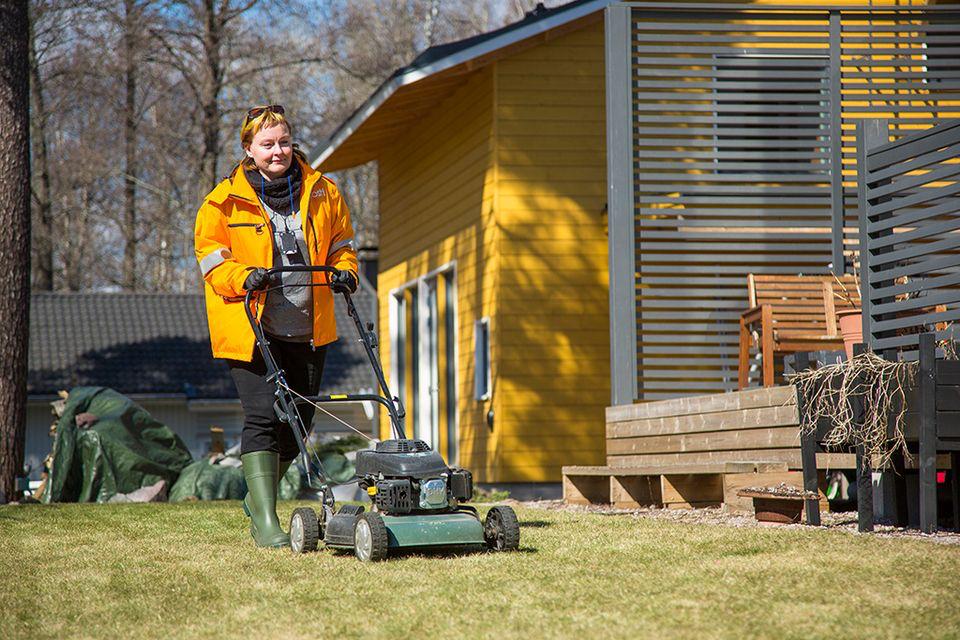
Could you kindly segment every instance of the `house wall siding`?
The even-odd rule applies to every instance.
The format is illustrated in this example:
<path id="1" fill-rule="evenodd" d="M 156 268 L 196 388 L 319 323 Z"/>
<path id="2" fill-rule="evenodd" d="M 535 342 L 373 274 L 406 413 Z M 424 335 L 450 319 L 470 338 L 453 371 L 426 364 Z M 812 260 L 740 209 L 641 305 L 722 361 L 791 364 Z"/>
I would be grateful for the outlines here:
<path id="1" fill-rule="evenodd" d="M 478 72 L 385 150 L 379 160 L 380 210 L 380 270 L 378 280 L 381 338 L 380 354 L 385 371 L 390 372 L 393 355 L 389 337 L 391 291 L 447 263 L 456 262 L 457 316 L 456 410 L 459 435 L 457 464 L 472 470 L 478 482 L 500 481 L 494 470 L 497 451 L 496 432 L 488 429 L 485 416 L 494 403 L 474 401 L 474 320 L 490 316 L 492 379 L 496 381 L 498 357 L 496 288 L 499 232 L 494 222 L 493 111 L 493 69 L 488 67 Z M 381 438 L 391 437 L 386 412 L 381 410 Z M 415 429 L 408 418 L 406 426 L 407 435 L 412 437 Z M 411 403 L 409 386 L 404 402 L 409 414 Z M 441 432 L 440 452 L 447 455 L 444 436 Z"/>
<path id="2" fill-rule="evenodd" d="M 604 463 L 604 411 L 610 396 L 607 240 L 605 225 L 606 179 L 604 61 L 603 23 L 599 20 L 583 28 L 496 62 L 496 212 L 500 227 L 499 332 L 500 354 L 497 391 L 501 405 L 494 427 L 499 434 L 497 477 L 506 482 L 560 481 L 562 465 Z"/>

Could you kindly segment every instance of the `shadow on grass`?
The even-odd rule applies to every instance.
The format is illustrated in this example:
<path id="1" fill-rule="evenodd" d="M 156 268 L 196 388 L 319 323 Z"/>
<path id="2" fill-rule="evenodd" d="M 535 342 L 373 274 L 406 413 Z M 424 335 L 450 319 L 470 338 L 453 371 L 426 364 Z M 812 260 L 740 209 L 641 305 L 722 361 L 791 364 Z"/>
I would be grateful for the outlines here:
<path id="1" fill-rule="evenodd" d="M 486 549 L 467 550 L 461 549 L 420 549 L 411 548 L 407 549 L 391 549 L 387 557 L 386 563 L 395 559 L 420 557 L 438 559 L 456 559 L 464 557 L 479 555 L 491 555 L 502 553 Z M 328 549 L 334 556 L 348 558 L 354 555 L 352 550 L 342 549 Z M 535 547 L 519 547 L 514 553 L 527 555 L 540 553 Z"/>
<path id="2" fill-rule="evenodd" d="M 476 555 L 490 555 L 501 553 L 487 549 L 482 549 L 470 551 L 466 550 L 425 549 L 391 550 L 388 558 L 401 557 L 416 557 L 414 556 L 437 558 L 457 558 Z M 533 554 L 538 553 L 538 550 L 532 547 L 521 547 L 514 553 L 529 554 Z"/>
<path id="3" fill-rule="evenodd" d="M 551 526 L 555 523 L 539 520 L 533 520 L 531 521 L 520 521 L 518 525 L 522 528 L 546 528 Z"/>
<path id="4" fill-rule="evenodd" d="M 607 517 L 615 517 L 630 516 L 637 515 L 638 513 L 642 515 L 642 512 L 627 510 L 623 511 L 603 511 L 591 512 L 590 515 L 597 515 Z"/>

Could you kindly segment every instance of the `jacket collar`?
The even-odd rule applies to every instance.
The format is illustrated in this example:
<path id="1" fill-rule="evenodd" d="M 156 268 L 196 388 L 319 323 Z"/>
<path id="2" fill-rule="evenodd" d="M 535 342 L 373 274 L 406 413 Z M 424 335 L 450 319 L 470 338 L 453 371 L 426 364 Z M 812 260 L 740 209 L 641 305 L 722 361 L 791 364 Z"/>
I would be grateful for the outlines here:
<path id="1" fill-rule="evenodd" d="M 233 198 L 253 204 L 259 205 L 259 197 L 247 179 L 241 165 L 238 165 L 230 176 L 215 191 L 209 199 L 221 204 L 229 198 Z M 302 171 L 301 208 L 308 203 L 314 184 L 321 178 L 322 173 L 314 169 L 308 164 L 301 161 L 295 157 L 294 161 L 299 163 Z"/>

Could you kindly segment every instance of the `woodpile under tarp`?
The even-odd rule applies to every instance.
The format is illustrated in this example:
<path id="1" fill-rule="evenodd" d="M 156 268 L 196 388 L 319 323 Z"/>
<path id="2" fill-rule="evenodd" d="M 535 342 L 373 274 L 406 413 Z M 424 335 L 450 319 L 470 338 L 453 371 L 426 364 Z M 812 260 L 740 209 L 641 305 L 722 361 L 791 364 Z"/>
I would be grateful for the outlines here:
<path id="1" fill-rule="evenodd" d="M 181 472 L 194 461 L 184 442 L 168 427 L 154 419 L 148 412 L 124 395 L 106 387 L 76 387 L 68 394 L 57 426 L 48 479 L 42 498 L 43 502 L 106 502 L 118 494 L 128 494 L 163 480 L 169 488 L 175 483 Z"/>

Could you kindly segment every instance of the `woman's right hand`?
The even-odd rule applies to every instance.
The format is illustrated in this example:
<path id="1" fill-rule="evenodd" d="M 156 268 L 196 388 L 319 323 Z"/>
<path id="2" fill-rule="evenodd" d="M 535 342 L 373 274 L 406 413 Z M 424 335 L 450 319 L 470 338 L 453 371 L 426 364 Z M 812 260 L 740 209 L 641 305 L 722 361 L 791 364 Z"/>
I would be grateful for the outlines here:
<path id="1" fill-rule="evenodd" d="M 267 269 L 261 268 L 254 268 L 246 278 L 244 282 L 244 289 L 248 291 L 253 290 L 260 290 L 268 288 L 274 284 L 274 276 L 268 273 Z"/>

